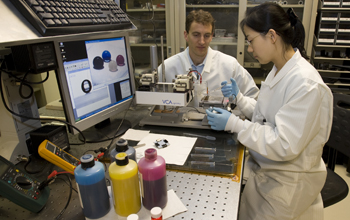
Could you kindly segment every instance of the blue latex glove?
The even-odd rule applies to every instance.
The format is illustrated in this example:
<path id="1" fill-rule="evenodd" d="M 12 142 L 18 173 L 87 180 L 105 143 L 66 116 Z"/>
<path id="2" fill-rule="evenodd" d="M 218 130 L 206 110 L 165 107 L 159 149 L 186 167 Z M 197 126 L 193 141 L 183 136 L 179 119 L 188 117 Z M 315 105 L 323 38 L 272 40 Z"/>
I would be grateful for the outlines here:
<path id="1" fill-rule="evenodd" d="M 223 92 L 224 97 L 230 97 L 232 95 L 235 97 L 233 98 L 237 97 L 238 93 L 239 93 L 239 89 L 235 80 L 236 79 L 230 78 L 231 82 L 231 84 L 227 84 L 227 81 L 224 81 L 220 84 L 224 87 L 221 88 L 222 94 Z"/>
<path id="2" fill-rule="evenodd" d="M 217 131 L 224 130 L 228 120 L 231 115 L 231 113 L 226 110 L 222 110 L 224 109 L 214 107 L 211 111 L 211 109 L 207 109 L 206 112 L 207 114 L 208 124 L 212 126 L 210 127 L 214 130 L 219 130 Z M 214 110 L 218 113 L 213 113 L 212 110 Z"/>

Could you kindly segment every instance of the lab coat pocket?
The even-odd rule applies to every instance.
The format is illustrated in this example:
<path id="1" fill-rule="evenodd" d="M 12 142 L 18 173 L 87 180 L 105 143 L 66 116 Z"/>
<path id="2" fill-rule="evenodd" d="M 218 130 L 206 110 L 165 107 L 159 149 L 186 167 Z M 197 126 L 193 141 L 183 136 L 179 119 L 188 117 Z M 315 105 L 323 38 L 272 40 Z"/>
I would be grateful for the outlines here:
<path id="1" fill-rule="evenodd" d="M 286 181 L 286 179 L 284 179 L 284 175 L 283 173 L 275 170 L 273 175 L 272 172 L 268 172 L 267 175 L 263 174 L 259 175 L 261 179 L 259 184 L 258 185 L 258 189 L 264 198 L 276 207 L 277 206 L 282 208 L 286 208 L 289 207 L 295 191 L 294 189 L 296 185 L 291 181 Z"/>

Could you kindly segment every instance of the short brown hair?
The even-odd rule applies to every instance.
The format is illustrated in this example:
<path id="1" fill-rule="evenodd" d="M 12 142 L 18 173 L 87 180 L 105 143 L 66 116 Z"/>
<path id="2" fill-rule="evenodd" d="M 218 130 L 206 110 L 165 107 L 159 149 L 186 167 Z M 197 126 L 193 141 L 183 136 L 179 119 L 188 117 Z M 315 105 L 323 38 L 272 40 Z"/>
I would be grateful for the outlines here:
<path id="1" fill-rule="evenodd" d="M 189 30 L 192 23 L 195 22 L 199 23 L 203 25 L 211 25 L 212 27 L 212 32 L 213 34 L 215 20 L 210 13 L 201 9 L 199 10 L 194 10 L 189 13 L 186 18 L 186 32 L 189 33 Z"/>

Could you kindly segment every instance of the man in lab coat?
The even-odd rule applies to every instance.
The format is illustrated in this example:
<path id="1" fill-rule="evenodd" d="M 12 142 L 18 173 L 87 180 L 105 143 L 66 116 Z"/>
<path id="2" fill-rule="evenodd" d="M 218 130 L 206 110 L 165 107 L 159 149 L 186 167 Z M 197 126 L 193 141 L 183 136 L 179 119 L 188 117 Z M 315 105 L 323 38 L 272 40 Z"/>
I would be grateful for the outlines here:
<path id="1" fill-rule="evenodd" d="M 184 74 L 188 74 L 191 69 L 196 72 L 202 77 L 202 81 L 208 81 L 208 89 L 213 96 L 222 96 L 221 90 L 217 89 L 222 81 L 229 81 L 230 78 L 235 78 L 241 92 L 246 96 L 256 99 L 258 95 L 259 91 L 252 77 L 238 62 L 235 58 L 213 49 L 208 46 L 212 40 L 215 20 L 210 13 L 202 10 L 190 12 L 186 18 L 186 29 L 184 32 L 184 36 L 188 44 L 186 50 L 169 58 L 164 61 L 166 82 L 172 82 L 176 75 Z M 160 64 L 158 68 L 159 81 L 163 83 L 162 74 L 162 68 Z"/>

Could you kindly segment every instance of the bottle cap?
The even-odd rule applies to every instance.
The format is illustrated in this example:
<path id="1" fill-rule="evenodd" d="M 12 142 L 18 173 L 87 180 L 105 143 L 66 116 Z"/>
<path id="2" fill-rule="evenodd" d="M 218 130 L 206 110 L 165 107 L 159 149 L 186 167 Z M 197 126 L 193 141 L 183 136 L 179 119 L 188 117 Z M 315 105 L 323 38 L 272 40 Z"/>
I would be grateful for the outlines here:
<path id="1" fill-rule="evenodd" d="M 151 209 L 150 214 L 151 212 L 151 217 L 154 218 L 158 218 L 162 216 L 162 209 L 159 207 L 155 207 Z"/>
<path id="2" fill-rule="evenodd" d="M 139 220 L 139 216 L 136 214 L 130 214 L 127 218 L 127 220 Z"/>
<path id="3" fill-rule="evenodd" d="M 128 150 L 128 141 L 124 139 L 119 139 L 116 143 L 116 151 L 119 152 L 124 152 Z"/>
<path id="4" fill-rule="evenodd" d="M 93 155 L 89 154 L 85 154 L 87 155 L 83 155 L 80 159 L 82 169 L 84 169 L 84 170 L 88 168 L 92 167 L 96 164 L 95 163 Z"/>
<path id="5" fill-rule="evenodd" d="M 153 148 L 148 148 L 150 149 L 146 149 L 145 152 L 145 157 L 148 161 L 149 160 L 153 161 L 157 159 L 157 150 Z"/>
<path id="6" fill-rule="evenodd" d="M 115 156 L 116 160 L 116 164 L 119 166 L 124 166 L 128 164 L 129 162 L 129 160 L 127 154 L 123 152 L 124 153 L 119 153 Z"/>

